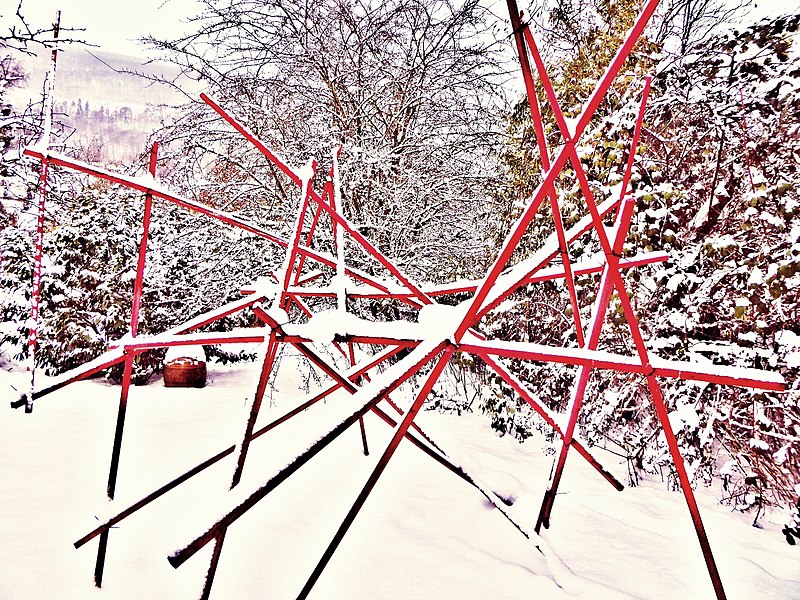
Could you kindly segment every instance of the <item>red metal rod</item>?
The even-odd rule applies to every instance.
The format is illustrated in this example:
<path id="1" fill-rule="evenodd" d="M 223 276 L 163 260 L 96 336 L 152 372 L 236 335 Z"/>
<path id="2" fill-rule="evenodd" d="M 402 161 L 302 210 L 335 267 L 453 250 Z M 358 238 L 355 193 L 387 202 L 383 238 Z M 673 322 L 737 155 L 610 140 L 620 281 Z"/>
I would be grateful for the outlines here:
<path id="1" fill-rule="evenodd" d="M 330 204 L 335 207 L 334 193 L 333 188 L 333 183 L 335 162 L 329 170 L 328 180 L 324 187 L 322 197 L 323 202 L 327 198 Z M 306 238 L 305 245 L 311 247 L 312 240 L 322 211 L 318 207 L 314 214 L 313 220 Z M 301 254 L 299 264 L 294 282 L 294 286 L 300 284 L 300 279 L 306 256 Z M 336 222 L 332 223 L 334 242 L 336 237 Z M 338 145 L 338 151 L 341 151 L 342 146 Z"/>
<path id="2" fill-rule="evenodd" d="M 288 289 L 292 276 L 295 263 L 300 245 L 300 240 L 307 210 L 309 203 L 309 199 L 312 189 L 311 184 L 317 168 L 317 162 L 312 160 L 309 166 L 310 172 L 306 172 L 307 177 L 303 177 L 301 188 L 301 199 L 295 226 L 295 230 L 287 248 L 287 252 L 279 281 L 281 285 L 281 293 L 276 296 L 274 306 L 287 309 L 285 294 Z"/>
<path id="3" fill-rule="evenodd" d="M 785 391 L 785 382 L 781 376 L 768 371 L 753 368 L 743 371 L 738 368 L 718 365 L 699 365 L 695 363 L 657 359 L 653 358 L 649 366 L 642 366 L 638 358 L 601 351 L 586 349 L 556 347 L 517 342 L 506 342 L 467 340 L 458 345 L 460 351 L 479 354 L 485 353 L 510 358 L 572 365 L 644 375 L 653 374 L 659 377 L 675 378 L 774 391 Z"/>
<path id="4" fill-rule="evenodd" d="M 556 115 L 559 128 L 563 136 L 568 136 L 569 132 L 558 101 L 532 33 L 529 27 L 525 26 L 524 35 L 543 85 L 554 113 Z M 642 96 L 632 139 L 625 171 L 623 175 L 622 184 L 620 192 L 620 201 L 626 196 L 641 133 L 642 125 L 651 86 L 652 77 L 646 76 Z"/>
<path id="5" fill-rule="evenodd" d="M 125 361 L 120 399 L 107 488 L 108 499 L 113 500 L 115 492 L 127 406 L 128 397 L 135 354 L 127 353 L 125 357 Z M 142 236 L 140 241 L 137 265 L 137 273 L 134 285 L 130 327 L 131 337 L 135 338 L 138 330 L 139 312 L 142 291 L 152 200 L 151 194 L 146 194 L 144 211 Z M 103 578 L 104 566 L 108 543 L 108 529 L 103 533 L 99 545 L 94 574 L 95 586 L 101 587 Z M 149 170 L 150 174 L 155 177 L 158 143 L 155 142 L 150 153 Z"/>
<path id="6" fill-rule="evenodd" d="M 163 188 L 154 186 L 141 180 L 75 161 L 69 157 L 53 152 L 44 153 L 32 148 L 25 148 L 24 154 L 42 160 L 47 160 L 49 164 L 73 169 L 107 181 L 111 181 L 175 204 L 183 208 L 200 213 L 251 233 L 285 247 L 288 245 L 288 240 L 236 216 L 192 200 L 175 196 Z M 388 287 L 370 275 L 354 268 L 348 267 L 346 272 L 353 278 L 383 291 L 389 291 Z M 335 268 L 336 262 L 334 258 L 301 245 L 300 251 L 303 255 L 329 267 Z M 418 303 L 406 302 L 411 305 L 419 307 Z"/>
<path id="7" fill-rule="evenodd" d="M 625 202 L 619 215 L 615 242 L 612 250 L 605 236 L 605 229 L 598 217 L 592 194 L 574 148 L 571 157 L 573 167 L 576 171 L 591 214 L 595 229 L 602 238 L 601 244 L 606 254 L 606 265 L 603 271 L 597 303 L 594 308 L 591 328 L 589 349 L 595 349 L 598 343 L 608 303 L 612 289 L 614 262 L 621 253 L 628 229 L 633 208 L 632 201 Z M 541 526 L 549 527 L 550 516 L 574 431 L 582 404 L 586 386 L 591 372 L 587 367 L 582 367 L 578 373 L 570 403 L 570 414 L 556 466 L 547 488 L 537 520 L 536 531 L 540 530 Z M 530 49 L 555 115 L 562 118 L 557 120 L 565 137 L 569 136 L 560 106 L 531 33 L 527 30 Z M 631 172 L 640 132 L 651 81 L 647 78 L 644 90 L 622 186 L 620 198 L 624 197 Z M 624 294 L 624 289 L 618 289 L 620 294 Z"/>
<path id="8" fill-rule="evenodd" d="M 311 248 L 313 237 L 318 223 L 321 211 L 318 207 L 313 213 L 312 221 L 305 242 L 305 246 Z M 298 264 L 292 284 L 297 286 L 300 282 L 306 256 L 301 254 L 299 258 Z M 326 197 L 327 183 L 322 195 L 323 199 Z"/>
<path id="9" fill-rule="evenodd" d="M 611 249 L 600 220 L 596 215 L 596 207 L 583 172 L 576 166 L 576 171 L 590 210 L 595 220 L 598 236 L 606 254 L 609 274 L 618 294 L 635 346 L 643 367 L 647 370 L 647 380 L 656 410 L 667 440 L 685 499 L 687 503 L 706 564 L 718 600 L 725 600 L 726 597 L 721 580 L 702 521 L 688 476 L 673 432 L 671 428 L 660 387 L 655 377 L 655 370 L 652 366 L 637 320 L 629 299 L 619 270 L 616 263 L 616 257 Z M 573 165 L 580 164 L 579 160 L 573 160 Z"/>
<path id="10" fill-rule="evenodd" d="M 162 334 L 150 337 L 129 338 L 121 341 L 126 349 L 139 352 L 150 349 L 192 345 L 214 345 L 230 343 L 263 343 L 269 335 L 262 330 L 256 328 L 249 330 L 239 330 L 232 332 L 212 332 L 182 336 L 175 335 L 169 336 Z M 252 331 L 252 333 L 245 333 L 245 331 Z"/>
<path id="11" fill-rule="evenodd" d="M 619 265 L 621 269 L 637 267 L 669 260 L 669 255 L 664 252 L 650 252 L 633 257 L 621 259 Z M 479 284 L 473 282 L 469 283 L 446 284 L 425 290 L 432 297 L 452 294 L 474 292 Z M 531 275 L 523 284 L 528 284 L 559 279 L 564 277 L 564 270 L 559 266 L 554 266 Z M 593 264 L 579 263 L 574 265 L 574 275 L 587 275 L 601 272 L 604 264 Z M 301 296 L 315 296 L 316 292 L 312 290 L 299 291 L 291 290 Z M 352 294 L 353 298 L 360 298 L 360 295 Z"/>
<path id="12" fill-rule="evenodd" d="M 138 331 L 139 313 L 142 294 L 143 282 L 150 222 L 152 203 L 152 198 L 151 194 L 145 194 L 145 199 L 142 234 L 140 240 L 137 267 L 137 273 L 134 285 L 131 318 L 131 336 L 135 337 Z M 155 178 L 156 173 L 158 146 L 158 142 L 154 142 L 150 152 L 149 169 L 150 174 Z"/>
<path id="13" fill-rule="evenodd" d="M 669 254 L 660 251 L 646 253 L 629 258 L 620 258 L 619 267 L 625 269 L 663 262 L 669 260 Z M 459 282 L 461 283 L 446 284 L 427 289 L 426 292 L 430 297 L 473 292 L 478 288 L 479 282 Z M 564 278 L 564 270 L 561 266 L 557 265 L 534 273 L 520 284 L 524 285 Z M 336 292 L 323 288 L 316 288 L 290 287 L 288 293 L 299 298 L 315 297 L 326 298 L 336 298 Z M 406 299 L 414 296 L 409 293 L 396 294 L 392 293 L 374 293 L 368 294 L 348 293 L 348 297 L 356 299 Z M 604 264 L 593 264 L 579 263 L 574 265 L 573 273 L 577 276 L 593 274 L 601 272 Z"/>
<path id="14" fill-rule="evenodd" d="M 540 183 L 526 209 L 511 229 L 496 260 L 481 283 L 472 299 L 468 310 L 454 336 L 454 341 L 459 342 L 468 329 L 478 321 L 478 315 L 483 303 L 510 259 L 513 253 L 526 231 L 528 226 L 567 160 L 567 154 L 563 149 L 559 154 L 542 182 Z"/>
<path id="15" fill-rule="evenodd" d="M 402 421 L 359 495 L 298 596 L 298 600 L 306 598 L 324 569 L 371 492 L 400 443 L 425 400 L 447 364 L 455 349 L 453 346 L 448 345 L 424 383 L 416 399 Z"/>
<path id="16" fill-rule="evenodd" d="M 365 427 L 363 417 L 359 418 L 359 424 L 360 432 L 362 440 L 363 452 L 365 456 L 369 456 L 369 450 Z M 349 355 L 350 365 L 354 365 L 356 363 L 354 351 L 354 347 L 352 342 L 348 342 Z M 388 401 L 388 395 L 387 398 Z"/>
<path id="17" fill-rule="evenodd" d="M 254 398 L 246 425 L 237 461 L 236 468 L 232 477 L 231 485 L 231 489 L 237 485 L 240 481 L 251 439 L 253 438 L 253 431 L 260 409 L 261 404 L 267 387 L 278 348 L 278 344 L 276 338 L 274 330 L 270 335 Z"/>
<path id="18" fill-rule="evenodd" d="M 74 543 L 75 548 L 79 548 L 107 530 L 113 527 L 128 517 L 157 499 L 233 453 L 237 446 L 230 446 L 169 482 L 109 519 L 101 525 Z M 250 438 L 251 442 L 304 411 L 316 403 L 342 387 L 340 383 L 337 382 L 320 391 L 311 398 L 277 419 L 255 431 Z M 348 376 L 352 381 L 399 352 L 401 348 L 392 348 L 372 356 L 372 360 L 364 364 L 357 370 Z"/>
<path id="19" fill-rule="evenodd" d="M 128 396 L 134 358 L 134 354 L 126 354 L 125 363 L 113 444 L 109 472 L 107 488 L 107 495 L 110 501 L 114 499 L 121 450 L 121 446 L 126 414 Z M 105 560 L 108 542 L 108 529 L 101 536 L 99 544 L 94 573 L 95 586 L 99 588 L 102 584 Z"/>
<path id="20" fill-rule="evenodd" d="M 726 596 L 721 579 L 702 520 L 680 450 L 670 422 L 664 399 L 659 384 L 654 376 L 648 376 L 647 381 L 655 409 L 665 435 L 667 442 L 679 479 L 684 496 L 687 504 L 706 565 L 718 600 L 725 600 Z"/>
<path id="21" fill-rule="evenodd" d="M 39 197 L 37 213 L 37 222 L 34 240 L 34 263 L 32 277 L 32 286 L 27 369 L 30 374 L 30 381 L 28 394 L 24 397 L 25 413 L 31 413 L 33 409 L 33 397 L 35 390 L 36 353 L 40 303 L 42 263 L 43 259 L 44 226 L 47 194 L 48 161 L 42 160 L 40 167 L 40 174 L 37 192 Z M 43 132 L 40 141 L 45 148 L 49 148 L 54 107 L 55 80 L 58 50 L 57 45 L 60 28 L 61 10 L 56 12 L 56 20 L 53 24 L 53 48 L 51 52 L 51 63 L 45 87 L 46 95 L 43 111 L 44 115 Z"/>
<path id="22" fill-rule="evenodd" d="M 318 206 L 327 212 L 335 222 L 351 235 L 368 253 L 393 275 L 424 304 L 432 303 L 431 299 L 403 273 L 350 223 L 341 215 L 324 201 L 316 192 L 312 190 L 311 198 L 317 202 Z M 250 131 L 236 120 L 205 94 L 201 94 L 201 98 L 225 120 L 239 132 L 268 158 L 272 161 L 295 182 L 299 184 L 299 176 L 283 163 L 277 160 L 275 153 L 271 150 Z"/>
<path id="23" fill-rule="evenodd" d="M 516 0 L 507 0 L 508 7 L 511 20 L 514 27 L 514 32 L 520 54 L 524 53 L 526 42 L 529 48 L 532 52 L 532 56 L 536 62 L 537 57 L 531 44 L 533 37 L 528 23 L 521 23 L 522 13 L 518 10 Z M 563 114 L 553 114 L 565 143 L 571 139 L 566 122 Z M 526 67 L 528 71 L 527 77 L 530 81 L 530 89 L 533 90 L 532 76 L 530 73 L 530 64 L 526 53 L 523 68 L 523 76 L 526 76 L 524 71 Z M 537 69 L 542 83 L 549 82 L 546 72 L 537 63 Z M 543 85 L 545 89 L 549 102 L 552 104 L 555 97 L 552 91 L 552 86 Z M 526 88 L 529 86 L 526 80 Z"/>
<path id="24" fill-rule="evenodd" d="M 210 596 L 211 590 L 216 572 L 227 530 L 222 530 L 215 539 L 215 544 L 213 549 L 209 567 L 206 576 L 203 589 L 201 593 L 200 600 L 207 600 Z"/>
<path id="25" fill-rule="evenodd" d="M 549 411 L 539 403 L 525 386 L 522 381 L 486 352 L 478 355 L 518 393 L 521 398 L 543 418 L 560 437 L 564 439 L 564 434 Z M 624 485 L 594 457 L 581 441 L 573 436 L 570 443 L 613 487 L 619 491 L 624 490 Z"/>
<path id="26" fill-rule="evenodd" d="M 534 84 L 524 38 L 523 38 L 521 21 L 515 0 L 507 0 L 510 15 L 527 94 L 531 118 L 534 125 L 541 163 L 542 171 L 546 173 L 550 166 L 549 153 L 539 103 Z M 583 330 L 572 268 L 555 186 L 554 184 L 549 193 L 550 204 L 567 286 L 578 345 L 584 346 Z"/>
<path id="27" fill-rule="evenodd" d="M 196 538 L 183 548 L 173 553 L 168 559 L 172 566 L 177 568 L 212 540 L 220 530 L 226 529 L 321 451 L 337 438 L 382 399 L 419 371 L 447 346 L 446 340 L 420 346 L 402 360 L 391 367 L 391 376 L 384 380 L 381 386 L 372 386 L 369 390 L 364 389 L 359 392 L 368 398 L 363 406 L 342 421 L 251 494 L 237 506 L 222 517 L 204 533 Z"/>

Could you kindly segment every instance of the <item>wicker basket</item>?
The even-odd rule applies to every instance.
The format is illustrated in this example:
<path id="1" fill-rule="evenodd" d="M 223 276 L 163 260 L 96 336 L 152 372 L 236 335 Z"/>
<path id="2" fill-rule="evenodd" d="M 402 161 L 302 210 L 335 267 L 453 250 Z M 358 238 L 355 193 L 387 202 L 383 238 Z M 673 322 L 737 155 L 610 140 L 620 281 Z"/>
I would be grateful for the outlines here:
<path id="1" fill-rule="evenodd" d="M 164 369 L 164 385 L 167 387 L 192 387 L 201 388 L 205 386 L 207 374 L 206 367 L 206 363 L 193 358 L 185 357 L 181 357 L 172 360 L 165 364 Z"/>

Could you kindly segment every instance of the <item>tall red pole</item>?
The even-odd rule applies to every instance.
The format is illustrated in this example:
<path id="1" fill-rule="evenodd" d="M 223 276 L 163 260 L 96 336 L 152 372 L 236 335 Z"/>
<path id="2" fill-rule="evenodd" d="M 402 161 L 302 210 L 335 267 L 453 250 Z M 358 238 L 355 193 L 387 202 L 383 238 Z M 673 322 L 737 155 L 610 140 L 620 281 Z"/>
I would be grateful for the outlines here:
<path id="1" fill-rule="evenodd" d="M 137 273 L 134 285 L 131 320 L 131 336 L 136 337 L 138 331 L 139 315 L 143 286 L 144 271 L 145 267 L 147 246 L 152 206 L 152 194 L 146 193 L 145 198 L 142 233 L 139 246 L 137 266 Z M 156 172 L 158 149 L 159 145 L 158 142 L 154 142 L 150 152 L 149 165 L 149 173 L 155 178 Z"/>
<path id="2" fill-rule="evenodd" d="M 137 353 L 124 349 L 124 367 L 119 404 L 110 464 L 107 488 L 107 495 L 110 501 L 114 499 L 127 409 L 127 404 L 134 361 Z M 138 332 L 139 313 L 143 286 L 143 281 L 152 204 L 152 198 L 150 194 L 146 194 L 145 199 L 142 234 L 139 245 L 137 268 L 137 273 L 134 285 L 130 327 L 131 337 L 135 338 Z M 102 587 L 105 560 L 107 551 L 109 530 L 105 530 L 101 535 L 99 542 L 94 574 L 95 587 Z M 158 148 L 156 141 L 151 149 L 148 169 L 151 176 L 155 177 L 156 171 Z"/>
<path id="3" fill-rule="evenodd" d="M 298 600 L 306 598 L 315 584 L 322 572 L 363 506 L 417 414 L 448 362 L 456 347 L 447 346 L 423 385 L 416 399 L 396 430 L 394 435 L 360 493 L 301 591 L 298 595 Z"/>
<path id="4" fill-rule="evenodd" d="M 45 158 L 41 163 L 38 186 L 38 204 L 36 230 L 34 241 L 34 263 L 32 280 L 31 308 L 28 344 L 28 362 L 27 369 L 30 374 L 30 388 L 25 401 L 25 413 L 31 413 L 33 409 L 33 396 L 35 388 L 35 361 L 37 342 L 41 288 L 45 210 L 47 190 L 48 162 Z M 57 45 L 60 27 L 61 11 L 56 12 L 56 20 L 53 24 L 53 48 L 51 52 L 51 62 L 46 85 L 46 96 L 43 106 L 43 132 L 39 143 L 46 151 L 49 147 L 52 127 L 56 71 L 58 50 Z"/>
<path id="5" fill-rule="evenodd" d="M 526 47 L 526 42 L 522 32 L 523 27 L 517 7 L 516 0 L 507 0 L 515 39 L 526 89 L 531 119 L 535 129 L 537 144 L 540 156 L 542 170 L 545 174 L 550 168 L 549 153 L 539 103 L 534 84 Z M 556 189 L 553 184 L 549 192 L 550 204 L 567 286 L 578 345 L 582 347 L 584 343 L 583 331 L 573 272 L 563 225 Z M 523 28 L 528 32 L 528 25 Z"/>

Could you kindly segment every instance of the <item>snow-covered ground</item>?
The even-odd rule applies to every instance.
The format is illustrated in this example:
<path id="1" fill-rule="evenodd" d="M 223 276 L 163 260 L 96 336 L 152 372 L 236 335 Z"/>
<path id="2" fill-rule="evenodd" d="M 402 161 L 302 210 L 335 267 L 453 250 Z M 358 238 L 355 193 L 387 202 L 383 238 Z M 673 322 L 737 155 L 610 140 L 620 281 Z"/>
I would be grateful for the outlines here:
<path id="1" fill-rule="evenodd" d="M 0 373 L 0 600 L 114 598 L 194 599 L 199 596 L 211 551 L 211 544 L 176 570 L 166 556 L 205 530 L 222 508 L 235 460 L 230 457 L 119 524 L 111 533 L 103 589 L 94 589 L 92 578 L 97 541 L 76 550 L 73 543 L 96 526 L 97 522 L 239 439 L 246 401 L 258 372 L 253 364 L 224 367 L 209 363 L 209 385 L 203 390 L 164 388 L 159 380 L 131 391 L 115 504 L 108 507 L 105 488 L 119 389 L 101 380 L 80 382 L 40 400 L 30 416 L 7 407 L 26 378 L 19 373 Z M 311 594 L 312 598 L 341 599 L 454 598 L 713 598 L 713 591 L 683 498 L 655 480 L 618 493 L 573 452 L 553 511 L 553 524 L 542 540 L 526 540 L 481 494 L 408 444 L 403 443 Z M 295 598 L 362 486 L 392 432 L 372 415 L 365 418 L 372 455 L 364 457 L 358 427 L 352 428 L 229 529 L 212 593 L 214 599 Z M 780 516 L 761 518 L 764 530 L 751 527 L 747 518 L 718 505 L 711 490 L 698 493 L 701 509 L 728 596 L 732 599 L 800 599 L 800 550 L 782 540 Z M 470 467 L 494 490 L 517 498 L 512 510 L 531 529 L 553 460 L 542 453 L 545 440 L 535 437 L 523 444 L 493 435 L 485 418 L 422 412 L 416 421 L 458 461 Z M 239 490 L 252 490 L 325 431 L 338 415 L 353 411 L 347 395 L 331 397 L 253 443 Z M 297 370 L 285 360 L 274 397 L 261 409 L 260 425 L 300 404 Z M 623 482 L 625 467 L 608 455 L 604 459 Z"/>

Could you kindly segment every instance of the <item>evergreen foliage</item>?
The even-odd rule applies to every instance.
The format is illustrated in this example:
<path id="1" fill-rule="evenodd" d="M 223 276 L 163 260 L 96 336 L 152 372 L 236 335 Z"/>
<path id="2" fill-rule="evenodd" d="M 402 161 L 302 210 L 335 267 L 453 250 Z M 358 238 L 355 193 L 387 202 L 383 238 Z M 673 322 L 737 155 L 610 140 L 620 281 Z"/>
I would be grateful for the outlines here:
<path id="1" fill-rule="evenodd" d="M 672 55 L 653 43 L 639 42 L 648 51 L 629 60 L 629 73 L 656 71 L 639 160 L 631 182 L 637 208 L 624 251 L 628 255 L 643 251 L 668 250 L 673 258 L 667 264 L 626 273 L 629 293 L 652 352 L 659 356 L 781 371 L 787 382 L 787 393 L 766 393 L 678 381 L 662 381 L 672 421 L 693 482 L 709 485 L 714 474 L 723 478 L 722 498 L 738 508 L 755 508 L 755 521 L 766 504 L 797 505 L 800 479 L 799 360 L 800 214 L 797 189 L 800 74 L 796 42 L 800 14 L 758 23 L 745 30 L 720 34 L 688 47 L 684 54 Z M 596 372 L 590 381 L 580 425 L 586 438 L 627 458 L 633 484 L 641 471 L 660 474 L 677 487 L 677 480 L 645 384 L 639 378 Z M 628 88 L 614 91 L 582 141 L 579 152 L 599 201 L 606 198 L 621 177 L 642 84 L 627 79 Z M 576 343 L 565 285 L 537 285 L 507 301 L 497 315 L 482 324 L 493 334 L 508 339 L 548 343 Z M 520 103 L 507 121 L 513 138 L 502 158 L 512 185 L 495 196 L 498 232 L 504 231 L 540 178 L 540 164 L 526 104 Z M 530 427 L 543 426 L 502 382 L 490 380 L 482 401 L 497 430 L 524 439 Z M 563 411 L 573 375 L 570 368 L 516 363 L 515 370 L 547 406 Z M 556 65 L 555 90 L 572 112 L 580 105 L 581 79 L 573 74 L 592 71 L 590 59 L 582 53 Z M 622 311 L 612 300 L 601 348 L 628 354 L 634 353 Z M 569 169 L 560 178 L 560 201 L 565 224 L 586 213 Z M 549 210 L 541 210 L 518 257 L 536 249 L 553 227 Z M 584 325 L 598 280 L 595 276 L 577 281 Z M 588 234 L 570 248 L 572 261 L 599 251 L 598 243 Z M 548 122 L 548 139 L 556 128 Z"/>

